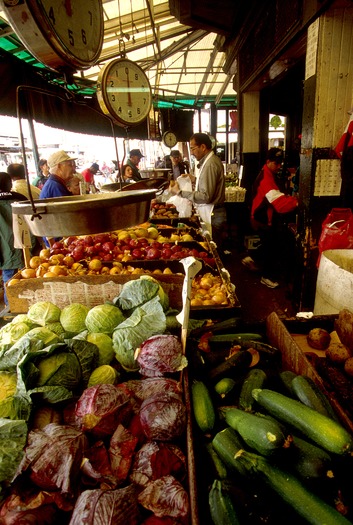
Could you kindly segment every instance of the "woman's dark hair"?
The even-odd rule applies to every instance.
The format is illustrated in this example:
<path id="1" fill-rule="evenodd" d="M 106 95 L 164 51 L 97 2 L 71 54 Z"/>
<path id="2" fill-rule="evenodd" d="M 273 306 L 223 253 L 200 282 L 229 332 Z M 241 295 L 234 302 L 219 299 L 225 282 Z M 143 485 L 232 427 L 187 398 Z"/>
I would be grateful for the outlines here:
<path id="1" fill-rule="evenodd" d="M 8 173 L 4 172 L 0 172 L 0 191 L 5 192 L 10 192 L 11 190 L 12 185 L 12 181 L 11 177 Z"/>
<path id="2" fill-rule="evenodd" d="M 40 159 L 38 165 L 39 170 L 41 170 L 42 166 L 45 166 L 43 165 L 47 164 L 47 160 L 45 159 Z"/>
<path id="3" fill-rule="evenodd" d="M 207 149 L 212 149 L 212 142 L 210 136 L 205 133 L 195 133 L 190 137 L 190 141 L 192 138 L 197 146 L 201 146 L 203 144 L 205 145 Z"/>

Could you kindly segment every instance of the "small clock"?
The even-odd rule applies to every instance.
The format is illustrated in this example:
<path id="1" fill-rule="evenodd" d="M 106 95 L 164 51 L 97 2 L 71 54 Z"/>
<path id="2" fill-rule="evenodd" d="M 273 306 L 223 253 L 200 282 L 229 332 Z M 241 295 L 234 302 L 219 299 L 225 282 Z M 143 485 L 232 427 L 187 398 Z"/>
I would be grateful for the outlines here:
<path id="1" fill-rule="evenodd" d="M 120 58 L 108 63 L 101 71 L 98 78 L 97 87 L 97 98 L 101 108 L 104 113 L 112 116 L 120 126 L 134 126 L 139 124 L 145 120 L 148 116 L 152 105 L 152 93 L 150 84 L 147 76 L 143 70 L 134 62 L 126 58 Z"/>
<path id="2" fill-rule="evenodd" d="M 174 147 L 177 143 L 178 141 L 176 136 L 174 132 L 170 131 L 167 131 L 163 134 L 162 139 L 163 143 L 168 147 L 170 148 Z"/>
<path id="3" fill-rule="evenodd" d="M 72 69 L 84 69 L 90 67 L 96 63 L 102 50 L 104 29 L 103 9 L 101 0 L 66 0 L 62 2 L 50 0 L 3 0 L 2 4 L 4 11 L 16 33 L 28 50 L 41 62 L 52 69 L 57 70 L 68 67 Z"/>

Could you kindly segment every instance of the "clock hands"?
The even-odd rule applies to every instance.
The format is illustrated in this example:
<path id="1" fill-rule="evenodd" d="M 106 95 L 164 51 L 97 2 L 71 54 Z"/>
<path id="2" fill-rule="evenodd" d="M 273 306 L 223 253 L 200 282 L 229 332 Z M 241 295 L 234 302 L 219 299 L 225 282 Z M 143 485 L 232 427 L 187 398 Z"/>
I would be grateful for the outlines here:
<path id="1" fill-rule="evenodd" d="M 127 77 L 127 83 L 128 97 L 128 101 L 127 103 L 131 108 L 132 104 L 131 96 L 130 85 L 129 70 L 127 67 L 126 71 Z"/>
<path id="2" fill-rule="evenodd" d="M 72 16 L 72 7 L 71 0 L 65 0 L 64 5 L 67 16 Z"/>

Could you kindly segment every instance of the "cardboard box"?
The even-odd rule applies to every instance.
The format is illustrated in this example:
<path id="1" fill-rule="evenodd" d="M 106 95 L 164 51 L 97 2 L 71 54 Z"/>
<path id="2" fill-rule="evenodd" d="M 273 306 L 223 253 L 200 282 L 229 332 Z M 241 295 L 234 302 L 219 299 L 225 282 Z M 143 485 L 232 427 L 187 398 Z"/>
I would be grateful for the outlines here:
<path id="1" fill-rule="evenodd" d="M 24 279 L 12 286 L 7 286 L 6 290 L 11 312 L 16 313 L 27 313 L 29 307 L 33 304 L 40 301 L 49 301 L 61 308 L 69 304 L 76 303 L 80 303 L 92 307 L 110 300 L 119 295 L 123 285 L 130 280 L 139 278 L 141 274 L 127 274 L 119 275 L 93 275 L 74 276 L 51 278 L 44 278 Z M 171 307 L 180 310 L 182 307 L 182 287 L 184 279 L 183 275 L 163 275 L 159 274 L 153 276 L 159 281 L 168 295 Z"/>
<path id="2" fill-rule="evenodd" d="M 275 311 L 266 318 L 266 330 L 269 343 L 280 350 L 282 354 L 282 366 L 283 370 L 290 370 L 298 374 L 302 374 L 311 378 L 321 389 L 327 397 L 340 419 L 343 426 L 353 433 L 353 423 L 347 415 L 333 393 L 328 392 L 322 379 L 306 357 L 304 352 L 294 339 L 283 323 L 279 318 Z"/>

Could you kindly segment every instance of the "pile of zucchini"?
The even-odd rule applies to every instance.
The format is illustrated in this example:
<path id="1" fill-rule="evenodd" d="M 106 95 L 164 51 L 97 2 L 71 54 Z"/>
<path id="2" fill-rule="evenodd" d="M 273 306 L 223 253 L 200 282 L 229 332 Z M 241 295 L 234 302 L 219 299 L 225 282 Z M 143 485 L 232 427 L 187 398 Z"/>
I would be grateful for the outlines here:
<path id="1" fill-rule="evenodd" d="M 342 426 L 327 399 L 311 379 L 288 371 L 281 371 L 279 351 L 262 342 L 260 335 L 251 340 L 252 334 L 220 334 L 216 336 L 219 352 L 214 348 L 201 361 L 197 358 L 191 385 L 191 396 L 195 430 L 196 474 L 199 481 L 199 505 L 202 525 L 229 525 L 291 524 L 337 525 L 353 523 L 353 510 L 350 506 L 353 492 L 353 439 L 350 433 Z M 239 345 L 228 360 L 223 349 L 227 338 L 230 346 Z M 259 354 L 254 367 L 253 350 Z"/>

